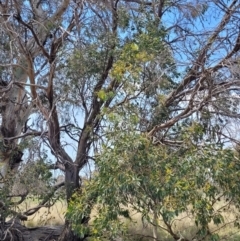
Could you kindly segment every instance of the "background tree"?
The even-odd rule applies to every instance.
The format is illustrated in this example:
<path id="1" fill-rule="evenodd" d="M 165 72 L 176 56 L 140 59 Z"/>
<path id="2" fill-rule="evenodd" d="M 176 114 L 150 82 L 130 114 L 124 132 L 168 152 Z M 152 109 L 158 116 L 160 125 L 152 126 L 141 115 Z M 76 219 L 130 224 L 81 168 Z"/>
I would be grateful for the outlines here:
<path id="1" fill-rule="evenodd" d="M 94 153 L 101 153 L 103 143 L 108 147 L 115 142 L 106 136 L 112 130 L 117 132 L 119 126 L 125 126 L 121 131 L 130 131 L 134 134 L 145 133 L 150 143 L 162 143 L 177 152 L 186 145 L 185 126 L 199 128 L 197 137 L 189 145 L 195 145 L 195 151 L 208 140 L 223 147 L 225 141 L 237 141 L 230 131 L 232 122 L 238 120 L 239 56 L 240 41 L 238 7 L 238 1 L 198 1 L 194 2 L 117 0 L 113 1 L 73 1 L 69 0 L 57 1 L 7 1 L 0 2 L 1 40 L 1 150 L 1 182 L 3 193 L 9 193 L 9 185 L 5 185 L 10 177 L 14 179 L 22 159 L 22 154 L 26 153 L 31 161 L 38 162 L 41 171 L 46 174 L 48 169 L 59 169 L 64 172 L 65 178 L 66 198 L 69 203 L 74 190 L 81 190 L 82 185 L 78 174 L 90 160 L 95 160 Z M 70 220 L 66 220 L 66 224 L 58 240 L 83 240 L 92 233 L 87 231 L 79 238 L 72 232 Z M 60 185 L 56 185 L 43 199 L 35 211 L 44 206 Z M 4 210 L 11 210 L 8 194 L 2 196 Z M 86 216 L 80 214 L 78 221 L 86 226 L 89 219 L 89 211 Z M 50 165 L 46 157 L 50 152 L 53 157 Z M 26 211 L 26 216 L 34 213 Z"/>

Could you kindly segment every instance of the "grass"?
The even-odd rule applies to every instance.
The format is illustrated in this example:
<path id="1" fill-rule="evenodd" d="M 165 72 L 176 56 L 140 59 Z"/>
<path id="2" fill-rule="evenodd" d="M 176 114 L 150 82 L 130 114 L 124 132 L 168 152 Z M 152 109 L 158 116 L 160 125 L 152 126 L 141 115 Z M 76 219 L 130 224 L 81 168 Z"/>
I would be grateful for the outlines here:
<path id="1" fill-rule="evenodd" d="M 135 224 L 129 224 L 128 229 L 129 237 L 128 241 L 151 241 L 153 240 L 152 235 L 152 228 L 150 225 L 144 226 L 142 223 L 140 216 L 139 216 L 135 222 Z M 178 230 L 182 237 L 192 240 L 197 231 L 197 227 L 195 226 L 193 222 L 190 222 L 186 220 L 180 223 L 176 224 L 175 229 Z M 239 241 L 240 239 L 240 230 L 236 228 L 235 228 L 232 224 L 228 226 L 221 229 L 218 233 L 220 237 L 220 240 L 225 241 L 223 240 L 230 241 Z M 174 239 L 166 232 L 160 228 L 158 230 L 158 239 L 162 241 L 174 241 Z M 212 225 L 212 227 L 210 224 L 211 228 L 215 228 L 217 226 Z M 204 240 L 208 241 L 208 238 Z"/>
<path id="2" fill-rule="evenodd" d="M 28 227 L 32 227 L 49 225 L 53 226 L 60 225 L 64 223 L 64 218 L 66 210 L 66 202 L 59 200 L 52 207 L 48 208 L 42 208 L 37 212 L 33 215 L 28 217 L 28 220 L 23 223 Z M 238 212 L 234 206 L 230 206 L 229 208 L 221 213 L 223 216 L 225 221 L 230 224 L 220 229 L 219 230 L 220 226 L 217 226 L 212 223 L 211 222 L 209 226 L 211 231 L 217 230 L 217 232 L 220 236 L 220 240 L 225 241 L 236 241 L 240 240 L 240 230 L 233 225 L 234 218 Z M 144 224 L 142 220 L 141 215 L 132 211 L 131 216 L 134 221 L 133 223 L 128 220 L 125 221 L 128 227 L 128 232 L 129 236 L 128 241 L 150 241 L 153 233 L 152 226 L 149 224 Z M 182 235 L 182 237 L 192 240 L 198 229 L 195 225 L 193 218 L 189 213 L 182 213 L 174 220 L 173 228 L 177 233 Z M 38 205 L 38 199 L 28 199 L 19 206 L 19 210 L 24 211 L 30 208 L 34 207 Z M 167 232 L 160 228 L 158 228 L 158 239 L 162 241 L 175 241 Z M 164 226 L 163 222 L 160 220 L 158 220 L 160 225 Z M 217 208 L 224 204 L 221 203 Z M 98 213 L 94 213 L 93 216 L 97 214 Z"/>
<path id="3" fill-rule="evenodd" d="M 34 214 L 30 216 L 28 216 L 28 221 L 25 221 L 24 224 L 25 226 L 30 227 L 43 226 L 47 225 L 54 226 L 63 224 L 65 219 L 64 217 L 66 212 L 67 204 L 66 206 L 66 201 L 60 200 L 58 200 L 53 206 L 48 208 L 44 207 L 40 209 Z M 18 207 L 18 211 L 24 212 L 25 211 L 38 205 L 38 199 L 37 199 L 30 198 L 26 200 L 19 206 Z"/>
<path id="4" fill-rule="evenodd" d="M 131 218 L 135 221 L 133 222 L 125 221 L 128 222 L 128 227 L 129 241 L 145 241 L 152 240 L 150 241 L 154 240 L 151 238 L 153 233 L 152 226 L 149 224 L 144 224 L 142 221 L 141 215 L 138 213 L 134 213 L 136 214 L 132 214 Z M 174 239 L 164 231 L 162 229 L 158 229 L 158 238 L 165 241 L 173 241 Z"/>
<path id="5" fill-rule="evenodd" d="M 209 226 L 211 232 L 215 231 L 220 236 L 220 240 L 225 241 L 223 240 L 230 241 L 240 241 L 240 229 L 234 226 L 234 220 L 239 213 L 235 207 L 231 205 L 224 210 L 220 208 L 226 205 L 223 200 L 216 205 L 215 210 L 221 210 L 221 215 L 223 216 L 224 220 L 227 224 L 215 225 L 212 221 Z M 126 241 L 153 241 L 153 230 L 151 225 L 144 225 L 142 221 L 141 215 L 137 213 L 133 214 L 132 212 L 132 218 L 134 219 L 134 223 L 130 223 L 128 220 L 128 227 L 129 239 Z M 197 240 L 193 239 L 197 232 L 198 228 L 195 224 L 193 217 L 190 212 L 185 212 L 176 217 L 173 223 L 172 227 L 175 233 L 176 233 L 180 236 L 189 240 Z M 158 230 L 158 239 L 162 241 L 174 241 L 174 239 L 165 231 L 159 227 Z M 158 224 L 165 227 L 163 222 L 159 218 Z M 204 240 L 209 241 L 209 239 L 207 238 Z"/>

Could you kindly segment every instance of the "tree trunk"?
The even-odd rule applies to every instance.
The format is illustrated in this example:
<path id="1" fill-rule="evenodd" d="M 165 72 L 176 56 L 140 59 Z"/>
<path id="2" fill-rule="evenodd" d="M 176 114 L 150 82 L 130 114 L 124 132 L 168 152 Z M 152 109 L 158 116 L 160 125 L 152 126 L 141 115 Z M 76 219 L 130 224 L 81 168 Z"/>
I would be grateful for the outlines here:
<path id="1" fill-rule="evenodd" d="M 74 233 L 71 229 L 70 224 L 66 221 L 66 225 L 56 226 L 47 226 L 31 228 L 28 228 L 24 226 L 18 221 L 14 220 L 16 221 L 6 222 L 8 223 L 1 224 L 0 233 L 0 240 L 7 241 L 51 241 L 55 240 L 62 241 L 86 241 L 87 236 L 79 238 Z"/>
<path id="2" fill-rule="evenodd" d="M 6 223 L 1 225 L 0 234 L 0 240 L 7 241 L 43 241 L 57 240 L 61 233 L 64 228 L 63 226 L 59 226 L 53 227 L 48 226 L 32 228 L 28 228 L 22 225 L 21 224 L 20 222 L 15 220 L 16 221 L 8 222 Z"/>
<path id="3" fill-rule="evenodd" d="M 153 236 L 154 240 L 157 240 L 157 236 L 158 222 L 158 218 L 156 210 L 154 208 L 153 219 Z"/>
<path id="4" fill-rule="evenodd" d="M 76 165 L 74 166 L 71 162 L 71 164 L 64 167 L 66 168 L 65 175 L 65 184 L 66 190 L 67 202 L 69 202 L 75 190 L 79 189 L 80 188 L 79 169 Z M 71 228 L 71 225 L 69 221 L 67 220 L 65 220 L 65 225 L 63 230 L 58 240 L 59 241 L 69 241 L 67 240 L 76 241 L 81 241 L 86 240 L 87 235 L 81 238 L 75 235 Z M 85 219 L 85 216 L 82 220 L 82 223 L 86 223 L 88 222 L 88 218 L 86 217 Z"/>
<path id="5" fill-rule="evenodd" d="M 87 236 L 81 237 L 81 238 L 75 235 L 71 228 L 71 227 L 67 220 L 64 227 L 64 228 L 61 234 L 58 239 L 58 241 L 85 241 Z"/>
<path id="6" fill-rule="evenodd" d="M 79 177 L 79 170 L 78 168 L 74 163 L 70 163 L 65 166 L 65 184 L 67 200 L 69 203 L 69 201 L 73 194 L 75 190 L 79 189 L 80 188 Z"/>

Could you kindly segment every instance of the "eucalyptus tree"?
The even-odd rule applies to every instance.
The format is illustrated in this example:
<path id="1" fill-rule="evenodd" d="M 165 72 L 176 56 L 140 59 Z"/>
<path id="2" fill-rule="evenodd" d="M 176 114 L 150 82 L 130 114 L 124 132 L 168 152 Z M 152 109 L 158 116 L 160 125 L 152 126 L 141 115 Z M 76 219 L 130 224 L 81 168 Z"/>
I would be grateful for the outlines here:
<path id="1" fill-rule="evenodd" d="M 97 175 L 80 193 L 76 193 L 69 208 L 68 217 L 72 219 L 74 230 L 83 236 L 86 234 L 107 240 L 119 236 L 126 229 L 118 217 L 122 216 L 130 218 L 128 209 L 129 205 L 142 214 L 153 226 L 164 230 L 177 240 L 205 239 L 209 236 L 214 240 L 220 239 L 216 231 L 227 224 L 221 214 L 224 207 L 216 208 L 215 205 L 221 201 L 219 197 L 227 197 L 226 207 L 234 202 L 238 207 L 238 155 L 225 147 L 230 144 L 239 144 L 238 136 L 233 134 L 238 130 L 239 112 L 238 107 L 239 71 L 238 67 L 239 55 L 239 21 L 238 12 L 239 4 L 236 0 L 229 3 L 221 2 L 200 2 L 195 4 L 171 2 L 161 3 L 143 3 L 145 11 L 138 15 L 138 19 L 132 18 L 125 30 L 131 29 L 126 42 L 110 73 L 110 77 L 114 77 L 121 80 L 123 84 L 118 87 L 115 99 L 108 108 L 103 108 L 105 123 L 103 140 L 105 144 L 97 154 Z M 196 233 L 191 237 L 182 237 L 174 227 L 178 214 L 189 211 L 197 226 Z M 98 208 L 97 214 L 91 225 L 79 225 L 82 215 L 90 216 L 94 207 Z M 106 91 L 99 91 L 97 97 L 101 100 L 112 98 Z M 210 231 L 209 225 L 212 222 L 219 226 Z M 239 221 L 237 215 L 233 221 L 238 227 Z M 157 230 L 154 228 L 153 239 L 157 239 Z M 163 220 L 163 226 L 157 223 L 158 218 Z M 146 140 L 151 139 L 152 143 Z"/>
<path id="2" fill-rule="evenodd" d="M 73 1 L 69 0 L 55 1 L 40 1 L 32 0 L 24 1 L 6 0 L 0 2 L 1 40 L 1 136 L 0 140 L 1 164 L 1 190 L 8 188 L 9 178 L 14 182 L 21 173 L 18 169 L 24 152 L 31 161 L 40 163 L 42 172 L 36 173 L 37 177 L 48 175 L 48 169 L 58 169 L 64 172 L 65 178 L 66 199 L 69 203 L 74 191 L 81 193 L 82 183 L 78 174 L 91 161 L 95 162 L 95 154 L 100 154 L 104 143 L 107 147 L 115 142 L 109 138 L 109 130 L 112 137 L 119 129 L 123 132 L 130 130 L 134 133 L 145 133 L 150 143 L 168 145 L 175 151 L 183 144 L 182 125 L 192 125 L 192 120 L 200 122 L 203 139 L 195 141 L 196 147 L 209 137 L 216 142 L 222 143 L 229 140 L 237 142 L 237 137 L 229 136 L 227 123 L 232 123 L 230 119 L 238 120 L 239 56 L 240 41 L 238 7 L 238 1 L 199 1 L 195 2 L 119 0 L 103 1 Z M 13 213 L 10 206 L 6 203 L 12 197 L 8 193 L 1 196 L 1 205 L 7 214 L 25 219 L 45 205 L 61 185 L 55 185 L 37 207 L 24 213 Z M 84 240 L 92 232 L 81 232 L 80 239 L 72 232 L 71 220 L 67 219 L 59 240 Z M 86 215 L 78 214 L 78 224 L 88 227 L 89 211 Z M 21 235 L 11 230 L 11 225 L 1 234 L 7 236 L 10 232 L 16 236 Z M 51 164 L 46 163 L 46 153 L 51 153 L 54 159 Z M 20 195 L 22 200 L 27 196 L 28 192 Z"/>

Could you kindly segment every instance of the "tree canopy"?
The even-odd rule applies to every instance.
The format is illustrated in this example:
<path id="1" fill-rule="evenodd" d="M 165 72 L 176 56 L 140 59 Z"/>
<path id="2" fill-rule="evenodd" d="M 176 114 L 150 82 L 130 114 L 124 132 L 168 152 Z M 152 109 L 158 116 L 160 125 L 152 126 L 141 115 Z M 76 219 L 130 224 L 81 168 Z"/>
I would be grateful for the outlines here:
<path id="1" fill-rule="evenodd" d="M 175 240 L 217 240 L 221 237 L 215 232 L 230 223 L 240 226 L 237 213 L 231 221 L 225 220 L 221 211 L 226 207 L 239 208 L 239 138 L 238 134 L 240 70 L 239 65 L 240 41 L 239 0 L 192 1 L 164 0 L 106 0 L 98 1 L 70 0 L 52 1 L 24 0 L 2 0 L 0 4 L 0 99 L 0 176 L 0 210 L 2 230 L 0 234 L 2 239 L 26 239 L 25 231 L 16 232 L 16 219 L 25 220 L 44 206 L 52 205 L 60 196 L 59 188 L 65 187 L 64 197 L 68 204 L 65 225 L 61 230 L 47 231 L 44 240 L 56 237 L 60 240 L 112 239 L 122 237 L 129 238 L 122 216 L 132 222 L 131 211 L 140 213 L 143 221 L 153 226 L 152 240 L 158 240 L 158 230 L 163 230 Z M 186 213 L 195 223 L 196 231 L 191 237 L 185 236 L 175 226 L 175 222 Z M 30 195 L 38 196 L 39 203 L 35 207 L 23 212 L 16 212 L 16 207 Z M 64 181 L 56 183 L 52 170 L 60 170 L 64 175 Z M 82 172 L 88 164 L 90 168 L 87 179 L 82 177 Z M 208 228 L 211 223 L 215 223 L 216 229 Z M 91 214 L 97 208 L 96 217 Z M 32 184 L 39 186 L 38 191 Z"/>

